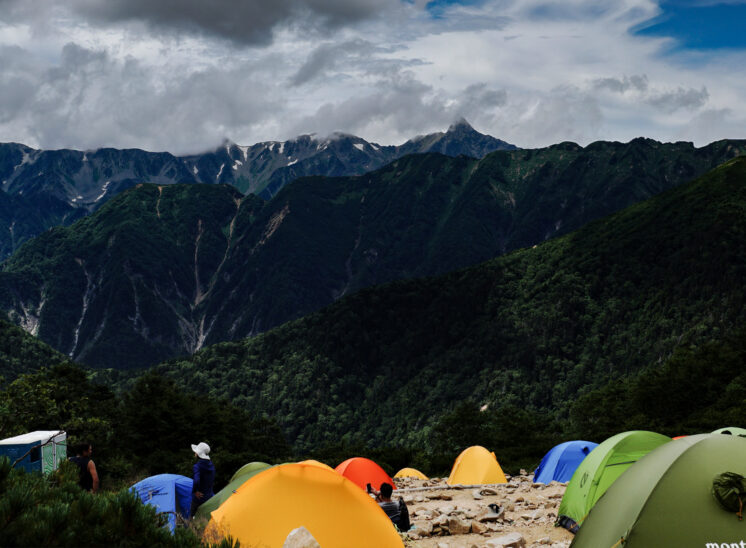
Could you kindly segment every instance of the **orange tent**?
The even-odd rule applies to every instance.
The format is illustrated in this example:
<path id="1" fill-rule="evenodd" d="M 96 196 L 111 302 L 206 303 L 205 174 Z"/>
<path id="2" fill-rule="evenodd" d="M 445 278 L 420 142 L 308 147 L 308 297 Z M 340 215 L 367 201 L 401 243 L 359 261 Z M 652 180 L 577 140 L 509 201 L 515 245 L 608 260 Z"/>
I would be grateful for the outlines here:
<path id="1" fill-rule="evenodd" d="M 392 478 L 377 464 L 373 461 L 369 459 L 360 457 L 355 457 L 346 460 L 336 467 L 335 471 L 350 480 L 364 490 L 366 490 L 366 486 L 369 482 L 374 489 L 379 489 L 381 484 L 385 482 L 390 484 L 395 488 Z"/>
<path id="2" fill-rule="evenodd" d="M 323 548 L 404 548 L 403 543 L 392 522 L 374 500 L 350 481 L 336 473 L 314 464 L 294 463 L 272 467 L 249 479 L 222 505 L 213 512 L 204 536 L 209 539 L 230 535 L 244 546 L 254 546 L 266 548 L 281 548 L 292 530 L 304 526 Z"/>

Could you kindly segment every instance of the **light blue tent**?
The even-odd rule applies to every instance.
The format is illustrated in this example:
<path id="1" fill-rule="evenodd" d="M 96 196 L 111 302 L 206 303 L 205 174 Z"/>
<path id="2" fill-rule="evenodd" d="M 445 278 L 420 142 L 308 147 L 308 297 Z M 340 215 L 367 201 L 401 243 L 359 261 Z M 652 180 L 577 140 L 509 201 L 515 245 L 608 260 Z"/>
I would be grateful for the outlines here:
<path id="1" fill-rule="evenodd" d="M 586 441 L 578 440 L 562 443 L 552 448 L 543 458 L 539 466 L 534 473 L 534 482 L 547 484 L 554 480 L 558 482 L 569 482 L 576 469 L 585 458 L 598 444 Z"/>
<path id="2" fill-rule="evenodd" d="M 184 476 L 173 474 L 160 474 L 145 479 L 132 486 L 130 490 L 135 492 L 144 503 L 155 507 L 158 513 L 167 513 L 169 529 L 173 532 L 176 524 L 176 513 L 180 514 L 184 519 L 189 519 L 191 504 L 193 480 Z"/>

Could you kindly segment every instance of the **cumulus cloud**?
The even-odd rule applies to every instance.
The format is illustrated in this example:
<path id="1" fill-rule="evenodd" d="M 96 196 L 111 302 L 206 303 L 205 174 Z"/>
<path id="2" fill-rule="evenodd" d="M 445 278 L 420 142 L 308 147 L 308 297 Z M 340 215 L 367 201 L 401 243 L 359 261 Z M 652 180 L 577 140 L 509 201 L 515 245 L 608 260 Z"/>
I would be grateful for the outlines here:
<path id="1" fill-rule="evenodd" d="M 631 89 L 641 92 L 647 91 L 648 87 L 648 76 L 643 74 L 644 75 L 633 75 L 629 77 L 625 76 L 621 78 L 602 78 L 593 80 L 593 85 L 596 89 L 603 90 L 603 89 L 619 93 L 624 93 Z"/>
<path id="2" fill-rule="evenodd" d="M 103 50 L 92 50 L 70 42 L 63 48 L 59 64 L 49 67 L 17 62 L 14 70 L 0 71 L 0 88 L 3 98 L 0 110 L 0 130 L 7 135 L 15 128 L 24 127 L 33 144 L 47 147 L 96 148 L 102 146 L 136 147 L 160 150 L 167 148 L 178 151 L 201 150 L 209 143 L 219 143 L 229 132 L 260 123 L 279 107 L 264 84 L 252 79 L 253 64 L 242 63 L 230 68 L 211 67 L 189 72 L 182 67 L 163 67 L 157 72 L 133 58 L 116 60 Z M 4 47 L 0 52 L 0 63 L 9 57 L 31 59 L 29 53 Z M 10 96 L 7 90 L 17 90 Z"/>
<path id="3" fill-rule="evenodd" d="M 710 96 L 705 85 L 699 89 L 679 87 L 675 89 L 664 90 L 651 85 L 646 74 L 640 75 L 624 76 L 620 78 L 610 77 L 595 79 L 591 82 L 592 89 L 606 91 L 623 95 L 629 92 L 634 94 L 629 99 L 633 101 L 646 103 L 666 113 L 673 113 L 680 109 L 695 110 L 702 108 L 707 102 Z"/>
<path id="4" fill-rule="evenodd" d="M 637 36 L 629 30 L 661 12 L 655 0 L 569 0 L 560 4 L 537 0 L 488 0 L 444 5 L 434 14 L 427 0 L 261 0 L 240 2 L 191 0 L 72 0 L 68 2 L 0 0 L 0 141 L 21 141 L 33 146 L 86 148 L 99 146 L 136 147 L 180 153 L 208 149 L 228 138 L 243 144 L 272 139 L 289 139 L 301 133 L 349 132 L 383 144 L 401 142 L 417 134 L 440 131 L 461 116 L 483 131 L 524 147 L 542 146 L 569 139 L 583 144 L 596 139 L 628 140 L 641 134 L 664 140 L 683 138 L 702 143 L 720 131 L 731 134 L 746 126 L 746 76 L 732 68 L 746 61 L 744 51 L 720 51 L 715 58 L 703 52 L 694 63 L 686 57 L 671 58 L 668 38 Z"/>
<path id="5" fill-rule="evenodd" d="M 680 87 L 675 90 L 662 92 L 647 98 L 648 103 L 668 113 L 672 113 L 680 109 L 693 110 L 703 107 L 709 98 L 709 94 L 705 86 L 698 90 L 690 88 L 686 89 Z"/>

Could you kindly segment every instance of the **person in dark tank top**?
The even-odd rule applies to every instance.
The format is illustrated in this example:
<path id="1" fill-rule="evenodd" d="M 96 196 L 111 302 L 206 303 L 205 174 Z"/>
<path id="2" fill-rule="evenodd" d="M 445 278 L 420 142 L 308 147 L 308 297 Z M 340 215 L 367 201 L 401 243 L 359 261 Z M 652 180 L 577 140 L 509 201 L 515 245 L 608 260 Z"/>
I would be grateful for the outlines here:
<path id="1" fill-rule="evenodd" d="M 95 464 L 91 457 L 92 453 L 92 445 L 89 443 L 81 443 L 76 446 L 76 456 L 68 458 L 79 468 L 79 485 L 85 490 L 92 493 L 96 493 L 99 488 L 99 479 Z"/>

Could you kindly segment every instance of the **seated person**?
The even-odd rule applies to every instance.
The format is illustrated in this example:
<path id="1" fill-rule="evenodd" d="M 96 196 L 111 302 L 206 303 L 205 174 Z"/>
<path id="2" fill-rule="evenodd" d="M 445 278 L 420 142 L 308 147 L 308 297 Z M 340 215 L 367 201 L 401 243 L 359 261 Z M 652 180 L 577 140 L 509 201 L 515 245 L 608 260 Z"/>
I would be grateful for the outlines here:
<path id="1" fill-rule="evenodd" d="M 398 529 L 403 532 L 410 530 L 410 522 L 408 510 L 406 504 L 401 497 L 396 502 L 391 499 L 393 489 L 392 485 L 386 483 L 382 483 L 380 489 L 377 493 L 380 506 Z"/>

